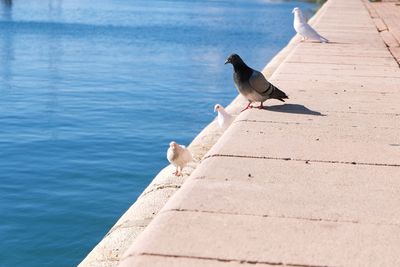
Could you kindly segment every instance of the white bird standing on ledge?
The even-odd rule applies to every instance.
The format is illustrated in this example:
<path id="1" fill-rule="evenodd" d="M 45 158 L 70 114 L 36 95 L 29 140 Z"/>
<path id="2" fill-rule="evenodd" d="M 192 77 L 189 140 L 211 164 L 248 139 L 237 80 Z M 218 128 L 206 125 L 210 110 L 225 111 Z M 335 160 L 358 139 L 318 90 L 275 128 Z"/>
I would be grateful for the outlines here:
<path id="1" fill-rule="evenodd" d="M 234 117 L 225 111 L 224 107 L 222 105 L 218 104 L 216 104 L 214 108 L 214 112 L 218 112 L 218 116 L 217 119 L 219 127 L 223 130 L 225 130 L 231 125 L 234 120 Z"/>
<path id="2" fill-rule="evenodd" d="M 294 23 L 293 25 L 296 32 L 302 36 L 302 41 L 309 39 L 325 43 L 329 42 L 328 39 L 327 39 L 323 37 L 314 30 L 307 22 L 300 8 L 296 7 L 297 8 L 294 8 L 292 12 L 294 15 Z"/>
<path id="3" fill-rule="evenodd" d="M 168 161 L 176 167 L 176 171 L 173 173 L 175 176 L 179 176 L 183 175 L 182 170 L 189 162 L 193 161 L 193 158 L 191 153 L 185 146 L 177 144 L 176 142 L 172 141 L 169 146 L 169 148 L 167 152 L 167 157 Z"/>

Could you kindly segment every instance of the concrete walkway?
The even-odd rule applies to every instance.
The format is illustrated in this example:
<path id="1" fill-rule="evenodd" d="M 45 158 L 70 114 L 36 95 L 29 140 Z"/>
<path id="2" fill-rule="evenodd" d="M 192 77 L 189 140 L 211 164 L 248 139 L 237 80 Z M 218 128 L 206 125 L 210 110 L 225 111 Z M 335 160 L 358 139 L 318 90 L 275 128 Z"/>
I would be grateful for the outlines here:
<path id="1" fill-rule="evenodd" d="M 290 98 L 286 105 L 271 101 L 267 110 L 250 110 L 242 113 L 207 154 L 202 162 L 125 254 L 120 266 L 354 266 L 400 266 L 400 69 L 377 29 L 373 19 L 361 0 L 330 0 L 323 8 L 316 27 L 332 44 L 298 43 L 273 75 L 271 81 L 288 93 Z"/>
<path id="2" fill-rule="evenodd" d="M 370 14 L 374 21 L 379 32 L 385 43 L 388 47 L 390 51 L 400 65 L 400 0 L 393 0 L 382 2 L 376 2 L 372 3 L 366 0 L 364 0 L 369 10 Z"/>

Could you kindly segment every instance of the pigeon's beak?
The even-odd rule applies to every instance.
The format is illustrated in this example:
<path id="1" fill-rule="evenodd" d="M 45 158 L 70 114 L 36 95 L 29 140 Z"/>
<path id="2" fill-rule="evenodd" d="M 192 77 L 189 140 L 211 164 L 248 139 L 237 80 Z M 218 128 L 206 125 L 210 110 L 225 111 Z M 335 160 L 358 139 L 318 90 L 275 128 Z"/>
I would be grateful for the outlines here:
<path id="1" fill-rule="evenodd" d="M 229 59 L 227 59 L 224 63 L 225 65 L 229 63 L 231 63 Z"/>

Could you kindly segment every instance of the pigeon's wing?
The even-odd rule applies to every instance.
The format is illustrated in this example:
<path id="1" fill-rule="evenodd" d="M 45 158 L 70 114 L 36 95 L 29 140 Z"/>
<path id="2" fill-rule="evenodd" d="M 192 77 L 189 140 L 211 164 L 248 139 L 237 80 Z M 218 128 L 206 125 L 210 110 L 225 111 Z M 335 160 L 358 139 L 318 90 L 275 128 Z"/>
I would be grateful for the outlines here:
<path id="1" fill-rule="evenodd" d="M 191 153 L 187 148 L 183 148 L 182 155 L 181 154 L 182 158 L 182 161 L 186 163 L 187 163 L 193 160 L 192 154 Z"/>
<path id="2" fill-rule="evenodd" d="M 305 23 L 300 27 L 299 32 L 299 33 L 305 37 L 310 39 L 323 41 L 323 39 L 327 40 L 319 34 L 318 34 L 316 30 L 311 27 L 308 23 Z"/>
<path id="3" fill-rule="evenodd" d="M 232 123 L 234 119 L 234 117 L 228 113 L 224 112 L 225 113 L 219 113 L 218 116 L 218 121 L 219 127 L 223 129 L 224 130 L 228 128 Z"/>
<path id="4" fill-rule="evenodd" d="M 303 12 L 300 11 L 299 14 L 299 21 L 302 23 L 307 23 L 307 19 L 303 13 Z"/>
<path id="5" fill-rule="evenodd" d="M 217 119 L 219 127 L 222 128 L 224 124 L 225 120 L 224 116 L 219 111 L 218 113 L 218 117 Z"/>
<path id="6" fill-rule="evenodd" d="M 266 79 L 262 73 L 257 71 L 253 70 L 253 74 L 250 78 L 249 81 L 250 86 L 255 90 L 261 95 L 271 98 L 277 99 L 284 102 L 283 98 L 284 99 L 287 99 L 288 97 L 285 93 L 269 82 Z"/>
<path id="7" fill-rule="evenodd" d="M 261 72 L 254 70 L 252 75 L 249 79 L 249 83 L 251 87 L 261 95 L 269 95 L 272 93 L 274 86 L 270 83 L 269 83 Z"/>
<path id="8" fill-rule="evenodd" d="M 236 87 L 239 88 L 239 85 L 240 83 L 238 74 L 235 72 L 233 72 L 233 79 Z"/>

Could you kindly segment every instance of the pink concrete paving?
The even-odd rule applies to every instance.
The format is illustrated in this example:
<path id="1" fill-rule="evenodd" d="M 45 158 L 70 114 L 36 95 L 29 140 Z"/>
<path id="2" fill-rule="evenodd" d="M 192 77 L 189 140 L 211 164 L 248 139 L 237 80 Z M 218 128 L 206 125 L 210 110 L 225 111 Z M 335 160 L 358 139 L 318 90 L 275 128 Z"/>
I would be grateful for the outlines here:
<path id="1" fill-rule="evenodd" d="M 212 149 L 207 154 L 199 166 L 124 255 L 120 266 L 280 266 L 400 266 L 400 69 L 381 34 L 384 29 L 385 17 L 379 17 L 380 12 L 367 9 L 363 0 L 331 0 L 322 8 L 315 27 L 332 42 L 328 44 L 308 43 L 297 43 L 291 52 L 273 74 L 271 81 L 288 93 L 290 98 L 286 105 L 271 100 L 266 110 L 253 109 L 241 113 Z"/>
<path id="2" fill-rule="evenodd" d="M 400 198 L 396 197 L 400 194 L 400 188 L 397 187 L 400 174 L 399 168 L 393 167 L 374 167 L 361 165 L 331 164 L 309 161 L 290 161 L 271 159 L 217 157 L 207 159 L 193 174 L 191 180 L 186 182 L 181 193 L 168 203 L 164 210 L 185 210 L 211 212 L 216 213 L 243 214 L 269 217 L 294 218 L 306 220 L 362 223 L 375 225 L 384 224 L 400 225 Z M 223 166 L 231 171 L 230 175 L 226 176 L 226 170 L 218 166 Z M 224 190 L 230 194 L 220 195 Z"/>
<path id="3" fill-rule="evenodd" d="M 126 254 L 126 258 L 134 258 L 136 254 L 151 255 L 173 255 L 179 258 L 186 258 L 215 259 L 207 266 L 211 266 L 218 261 L 254 263 L 260 263 L 291 266 L 369 266 L 400 266 L 399 252 L 400 235 L 392 234 L 398 232 L 398 226 L 384 225 L 359 224 L 343 222 L 332 222 L 286 218 L 192 211 L 165 211 L 158 216 L 145 232 L 146 238 L 138 238 L 138 245 Z M 122 266 L 132 266 L 124 259 Z"/>
<path id="4" fill-rule="evenodd" d="M 385 43 L 389 48 L 389 50 L 400 65 L 400 22 L 400 1 L 396 0 L 372 3 L 365 1 L 366 5 L 370 13 L 370 15 L 374 17 L 373 19 L 377 28 L 381 35 Z"/>
<path id="5" fill-rule="evenodd" d="M 192 258 L 176 257 L 172 256 L 170 257 L 166 255 L 161 256 L 157 255 L 137 255 L 132 260 L 132 264 L 139 266 L 164 267 L 178 267 L 176 266 L 205 267 L 210 266 L 210 264 L 215 267 L 247 267 L 262 266 L 266 267 L 271 266 L 277 266 L 272 264 L 252 263 L 248 263 L 237 261 L 215 261 L 214 259 L 200 258 Z"/>

